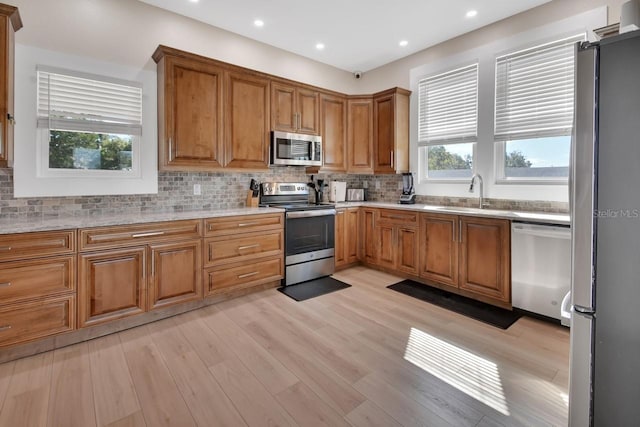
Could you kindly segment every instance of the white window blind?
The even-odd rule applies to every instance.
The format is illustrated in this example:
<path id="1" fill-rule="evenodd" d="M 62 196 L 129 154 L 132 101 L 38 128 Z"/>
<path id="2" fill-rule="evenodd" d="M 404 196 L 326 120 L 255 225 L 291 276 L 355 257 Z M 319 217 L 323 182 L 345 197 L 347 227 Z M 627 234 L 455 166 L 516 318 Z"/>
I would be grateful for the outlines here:
<path id="1" fill-rule="evenodd" d="M 37 97 L 38 119 L 38 127 L 59 130 L 134 135 L 139 137 L 142 133 L 142 86 L 137 83 L 78 73 L 70 71 L 38 67 L 37 74 L 38 93 Z"/>
<path id="2" fill-rule="evenodd" d="M 478 64 L 471 65 L 421 80 L 418 84 L 419 105 L 418 120 L 418 135 L 419 145 L 429 145 L 447 143 L 475 142 L 477 138 L 478 84 Z"/>
<path id="3" fill-rule="evenodd" d="M 495 139 L 501 141 L 570 135 L 573 122 L 574 92 L 574 48 L 575 42 L 583 40 L 585 36 L 578 36 L 496 58 Z"/>

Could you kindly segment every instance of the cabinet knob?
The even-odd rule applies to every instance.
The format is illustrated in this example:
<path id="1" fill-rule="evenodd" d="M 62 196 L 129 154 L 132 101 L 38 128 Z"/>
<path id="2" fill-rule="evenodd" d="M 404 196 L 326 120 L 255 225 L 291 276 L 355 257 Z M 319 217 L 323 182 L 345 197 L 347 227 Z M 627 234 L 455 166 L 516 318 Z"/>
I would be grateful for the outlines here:
<path id="1" fill-rule="evenodd" d="M 7 114 L 8 123 L 12 125 L 14 125 L 16 124 L 15 117 L 13 115 L 9 114 Z"/>

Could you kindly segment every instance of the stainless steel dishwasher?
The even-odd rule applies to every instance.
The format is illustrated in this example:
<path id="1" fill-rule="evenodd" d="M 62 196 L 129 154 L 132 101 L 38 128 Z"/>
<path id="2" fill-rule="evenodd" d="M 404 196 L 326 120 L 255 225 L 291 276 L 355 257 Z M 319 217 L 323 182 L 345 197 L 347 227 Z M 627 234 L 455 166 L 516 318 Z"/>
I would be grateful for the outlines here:
<path id="1" fill-rule="evenodd" d="M 512 303 L 514 307 L 562 321 L 562 324 L 568 325 L 567 318 L 562 316 L 563 304 L 568 305 L 570 301 L 571 273 L 571 230 L 569 226 L 513 222 L 511 228 L 512 297 Z"/>

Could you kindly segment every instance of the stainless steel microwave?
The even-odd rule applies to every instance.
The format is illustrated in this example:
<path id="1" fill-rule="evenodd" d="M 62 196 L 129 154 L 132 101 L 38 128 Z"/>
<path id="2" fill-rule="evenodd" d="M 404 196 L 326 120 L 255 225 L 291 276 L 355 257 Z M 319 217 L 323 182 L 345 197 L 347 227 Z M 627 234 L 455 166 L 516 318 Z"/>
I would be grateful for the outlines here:
<path id="1" fill-rule="evenodd" d="M 274 166 L 298 165 L 307 166 L 322 166 L 322 140 L 320 136 L 273 131 L 270 149 L 270 164 Z"/>

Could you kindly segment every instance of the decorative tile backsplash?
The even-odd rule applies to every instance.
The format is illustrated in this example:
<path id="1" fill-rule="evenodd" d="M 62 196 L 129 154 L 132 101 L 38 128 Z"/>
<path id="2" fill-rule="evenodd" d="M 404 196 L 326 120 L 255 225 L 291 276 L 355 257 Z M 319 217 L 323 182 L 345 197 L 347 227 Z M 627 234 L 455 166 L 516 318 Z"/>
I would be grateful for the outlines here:
<path id="1" fill-rule="evenodd" d="M 13 175 L 11 169 L 0 169 L 0 219 L 36 217 L 82 216 L 150 212 L 167 212 L 244 207 L 251 177 L 259 181 L 307 182 L 311 177 L 305 174 L 305 167 L 281 167 L 262 172 L 232 173 L 208 173 L 160 172 L 158 176 L 158 194 L 138 195 L 23 198 L 13 198 Z M 400 194 L 399 186 L 402 181 L 401 175 L 375 175 L 319 174 L 313 178 L 347 181 L 347 188 L 362 188 L 365 181 L 369 185 L 366 191 L 368 200 L 391 202 L 396 202 Z M 520 210 L 550 212 L 568 212 L 568 204 L 559 202 L 486 199 L 492 209 Z M 474 206 L 477 202 L 477 198 L 465 198 L 418 196 L 417 203 L 459 206 Z M 193 195 L 193 184 L 201 184 L 202 195 L 197 196 Z M 380 188 L 376 190 L 376 180 Z"/>

